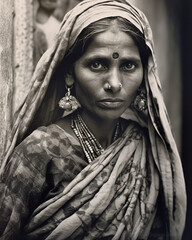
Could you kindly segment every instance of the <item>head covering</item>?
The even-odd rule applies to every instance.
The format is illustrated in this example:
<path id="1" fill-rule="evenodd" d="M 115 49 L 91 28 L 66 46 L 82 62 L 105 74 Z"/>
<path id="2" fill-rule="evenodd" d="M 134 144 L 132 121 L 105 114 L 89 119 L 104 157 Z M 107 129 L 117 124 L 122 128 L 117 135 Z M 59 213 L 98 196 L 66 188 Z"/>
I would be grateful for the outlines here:
<path id="1" fill-rule="evenodd" d="M 5 160 L 2 167 L 4 167 L 17 142 L 21 140 L 25 135 L 34 119 L 42 122 L 37 124 L 48 124 L 54 121 L 55 110 L 58 103 L 58 88 L 61 88 L 60 83 L 54 82 L 52 76 L 57 74 L 57 66 L 63 59 L 67 51 L 73 44 L 83 29 L 90 24 L 96 21 L 107 17 L 118 16 L 125 18 L 135 25 L 144 35 L 146 44 L 150 50 L 150 55 L 148 59 L 148 65 L 145 72 L 145 82 L 147 93 L 148 116 L 147 121 L 143 121 L 140 116 L 130 109 L 127 109 L 122 117 L 133 119 L 148 128 L 149 135 L 152 153 L 161 178 L 165 200 L 165 204 L 170 225 L 170 232 L 173 239 L 180 239 L 184 228 L 186 208 L 186 197 L 184 180 L 181 163 L 175 142 L 173 138 L 167 113 L 162 96 L 161 87 L 158 77 L 153 45 L 152 34 L 151 29 L 147 20 L 143 13 L 139 10 L 131 5 L 128 1 L 124 0 L 117 1 L 113 0 L 85 0 L 77 5 L 76 7 L 66 14 L 62 23 L 55 42 L 44 54 L 38 63 L 32 79 L 33 85 L 15 120 L 9 140 L 7 143 L 7 148 Z M 63 89 L 64 87 L 64 76 L 59 76 L 63 81 Z"/>

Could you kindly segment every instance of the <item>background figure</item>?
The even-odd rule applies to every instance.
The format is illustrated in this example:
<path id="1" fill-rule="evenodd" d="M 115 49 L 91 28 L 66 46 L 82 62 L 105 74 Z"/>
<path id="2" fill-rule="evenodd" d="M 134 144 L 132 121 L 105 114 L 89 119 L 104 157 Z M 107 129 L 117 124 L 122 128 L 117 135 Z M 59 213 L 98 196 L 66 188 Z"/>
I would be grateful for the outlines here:
<path id="1" fill-rule="evenodd" d="M 39 0 L 39 5 L 35 18 L 35 22 L 34 43 L 34 66 L 35 66 L 42 54 L 46 51 L 48 47 L 50 47 L 54 40 L 55 36 L 59 29 L 60 23 L 60 22 L 54 15 L 54 13 L 58 6 L 58 0 Z"/>
<path id="2" fill-rule="evenodd" d="M 54 16 L 61 21 L 62 21 L 64 15 L 76 5 L 83 0 L 58 0 L 58 6 L 54 13 Z"/>
<path id="3" fill-rule="evenodd" d="M 37 1 L 34 5 L 34 9 L 35 15 L 34 13 L 35 23 L 35 29 L 33 39 L 34 37 L 34 52 L 33 50 L 34 68 L 42 55 L 52 43 L 57 32 L 64 15 L 82 0 L 52 0 L 54 1 L 48 0 L 37 0 Z"/>

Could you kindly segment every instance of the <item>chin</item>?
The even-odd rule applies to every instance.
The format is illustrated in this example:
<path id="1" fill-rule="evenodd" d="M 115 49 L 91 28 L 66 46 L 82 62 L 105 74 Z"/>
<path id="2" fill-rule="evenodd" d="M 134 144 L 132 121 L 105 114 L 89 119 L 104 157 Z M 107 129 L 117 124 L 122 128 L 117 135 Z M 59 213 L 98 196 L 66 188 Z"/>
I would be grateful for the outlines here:
<path id="1" fill-rule="evenodd" d="M 102 109 L 104 110 L 97 112 L 99 113 L 96 113 L 97 116 L 103 119 L 108 120 L 117 120 L 122 115 L 125 110 L 124 111 L 116 110 L 110 110 Z"/>

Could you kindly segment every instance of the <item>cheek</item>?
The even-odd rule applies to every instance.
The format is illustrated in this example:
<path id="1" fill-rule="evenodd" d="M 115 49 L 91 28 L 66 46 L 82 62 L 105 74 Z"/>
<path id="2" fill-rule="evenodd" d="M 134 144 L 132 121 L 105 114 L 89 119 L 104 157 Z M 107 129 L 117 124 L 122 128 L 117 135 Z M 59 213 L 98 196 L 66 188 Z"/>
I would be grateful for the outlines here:
<path id="1" fill-rule="evenodd" d="M 143 65 L 138 73 L 138 76 L 136 77 L 137 79 L 136 83 L 137 87 L 138 88 L 141 84 L 143 80 L 144 76 L 144 72 Z"/>
<path id="2" fill-rule="evenodd" d="M 80 69 L 80 71 L 76 66 L 75 71 L 74 79 L 75 83 L 75 90 L 77 98 L 81 100 L 85 99 L 89 99 L 91 102 L 96 96 L 96 95 L 100 90 L 100 81 L 93 76 L 84 69 Z"/>
<path id="3" fill-rule="evenodd" d="M 79 81 L 75 83 L 75 91 L 77 99 L 79 100 L 82 105 L 84 105 L 84 103 L 88 104 L 89 103 L 91 104 L 93 101 L 95 94 L 93 93 L 97 92 L 93 90 L 95 90 L 95 87 L 91 85 L 93 84 L 89 84 L 86 82 L 79 82 Z"/>
<path id="4" fill-rule="evenodd" d="M 127 93 L 128 94 L 129 92 L 129 95 L 133 96 L 135 95 L 143 80 L 143 70 L 142 70 L 139 72 L 134 76 L 130 79 L 126 81 L 126 79 L 124 82 L 125 90 Z"/>

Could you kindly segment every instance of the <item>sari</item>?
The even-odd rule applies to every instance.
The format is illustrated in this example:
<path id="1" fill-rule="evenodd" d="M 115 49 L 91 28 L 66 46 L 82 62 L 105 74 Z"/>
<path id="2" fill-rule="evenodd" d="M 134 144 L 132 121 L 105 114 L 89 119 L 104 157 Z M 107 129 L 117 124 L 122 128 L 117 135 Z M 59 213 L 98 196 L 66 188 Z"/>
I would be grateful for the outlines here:
<path id="1" fill-rule="evenodd" d="M 152 35 L 151 29 L 147 20 L 143 13 L 125 0 L 120 1 L 104 0 L 86 0 L 80 3 L 65 16 L 55 42 L 44 54 L 38 63 L 32 79 L 33 85 L 15 120 L 10 138 L 7 144 L 7 149 L 1 175 L 1 189 L 4 202 L 9 199 L 10 207 L 4 209 L 4 217 L 7 213 L 8 222 L 1 224 L 2 239 L 10 239 L 14 232 L 14 225 L 18 226 L 17 233 L 22 232 L 23 239 L 108 239 L 148 239 L 156 215 L 159 196 L 161 197 L 165 214 L 164 220 L 166 224 L 165 238 L 170 239 L 181 239 L 185 223 L 186 205 L 186 199 L 185 186 L 181 163 L 174 139 L 172 134 L 167 112 L 164 103 L 154 55 Z M 45 181 L 38 184 L 39 175 L 41 171 L 47 181 L 50 179 L 47 174 L 51 162 L 55 159 L 55 166 L 59 161 L 64 161 L 67 152 L 74 144 L 69 145 L 65 142 L 66 153 L 61 153 L 61 147 L 58 155 L 50 150 L 49 146 L 53 145 L 53 149 L 57 149 L 56 143 L 60 144 L 63 137 L 59 137 L 59 131 L 54 136 L 54 143 L 50 142 L 53 136 L 42 136 L 39 129 L 32 131 L 40 126 L 49 126 L 64 115 L 58 108 L 58 101 L 64 94 L 63 90 L 65 85 L 59 65 L 83 29 L 91 23 L 103 18 L 120 16 L 130 21 L 144 34 L 146 44 L 150 51 L 144 79 L 147 96 L 147 111 L 143 114 L 130 107 L 120 116 L 127 121 L 126 127 L 122 135 L 117 139 L 98 157 L 91 163 L 76 172 L 76 176 L 66 184 L 59 178 L 61 190 L 52 195 L 47 193 Z M 26 187 L 23 192 L 29 192 L 27 196 L 18 193 L 18 200 L 14 200 L 10 190 L 18 189 L 15 185 L 19 186 L 22 182 Z M 23 166 L 28 166 L 29 162 L 38 171 L 37 178 L 30 176 L 31 171 L 22 172 Z M 33 207 L 28 207 L 20 220 L 18 212 L 22 215 L 22 209 L 26 209 L 25 200 L 34 201 Z M 44 186 L 43 196 L 41 200 L 35 199 L 38 194 L 33 194 L 34 187 L 39 190 L 39 194 Z M 13 177 L 23 180 L 18 183 L 18 181 L 9 182 L 7 176 L 11 177 L 10 171 Z M 43 169 L 38 167 L 38 163 L 45 162 L 41 159 L 46 159 L 47 163 Z M 35 154 L 29 153 L 34 147 L 28 146 L 27 141 L 31 142 L 35 148 Z M 34 136 L 42 140 L 37 145 L 33 140 Z M 40 149 L 43 149 L 43 157 L 38 158 Z M 21 167 L 15 172 L 14 163 Z M 78 164 L 77 154 L 75 160 Z M 82 163 L 82 158 L 78 161 Z M 44 129 L 43 132 L 49 131 Z"/>

